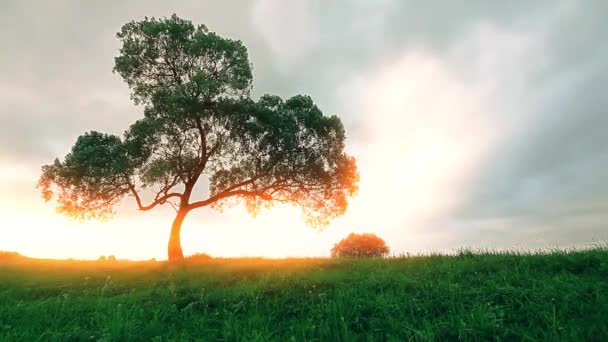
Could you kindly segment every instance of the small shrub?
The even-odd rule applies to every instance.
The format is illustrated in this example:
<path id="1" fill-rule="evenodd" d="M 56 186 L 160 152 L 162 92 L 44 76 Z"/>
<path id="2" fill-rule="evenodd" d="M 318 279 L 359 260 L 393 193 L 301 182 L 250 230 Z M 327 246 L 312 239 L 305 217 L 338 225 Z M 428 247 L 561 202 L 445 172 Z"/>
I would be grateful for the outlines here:
<path id="1" fill-rule="evenodd" d="M 368 233 L 359 234 L 351 233 L 349 236 L 335 244 L 331 250 L 331 257 L 355 257 L 359 258 L 366 257 L 382 257 L 388 255 L 389 251 L 390 251 L 384 240 L 383 240 L 374 234 Z"/>
<path id="2" fill-rule="evenodd" d="M 188 261 L 191 262 L 206 261 L 211 259 L 213 258 L 209 255 L 204 253 L 196 253 L 194 254 L 189 256 L 185 258 L 187 262 Z"/>

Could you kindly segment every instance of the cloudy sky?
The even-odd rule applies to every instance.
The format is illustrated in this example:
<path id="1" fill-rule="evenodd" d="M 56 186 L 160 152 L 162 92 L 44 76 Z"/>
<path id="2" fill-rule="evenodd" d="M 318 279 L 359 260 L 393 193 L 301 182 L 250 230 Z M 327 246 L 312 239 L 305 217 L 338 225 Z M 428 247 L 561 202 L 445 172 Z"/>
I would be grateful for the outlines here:
<path id="1" fill-rule="evenodd" d="M 358 1 L 288 1 L 274 0 L 240 1 L 4 1 L 0 2 L 0 190 L 0 250 L 14 250 L 30 256 L 95 258 L 102 254 L 134 259 L 164 258 L 172 213 L 170 207 L 142 214 L 130 201 L 122 204 L 114 221 L 78 223 L 57 215 L 34 188 L 41 166 L 66 154 L 78 135 L 91 129 L 119 134 L 143 113 L 129 101 L 129 88 L 110 70 L 119 45 L 114 33 L 126 22 L 146 16 L 169 16 L 174 12 L 223 35 L 243 40 L 254 68 L 254 96 L 271 93 L 287 97 L 302 93 L 309 94 L 326 113 L 340 115 L 348 132 L 348 150 L 357 158 L 361 173 L 361 188 L 346 214 L 321 232 L 303 225 L 296 208 L 273 208 L 254 220 L 240 207 L 219 213 L 205 209 L 189 214 L 182 231 L 184 253 L 204 252 L 220 256 L 261 255 L 270 257 L 328 255 L 332 244 L 350 232 L 373 232 L 384 238 L 395 253 L 454 249 L 463 246 L 497 248 L 536 248 L 580 246 L 608 239 L 608 96 L 605 89 L 608 82 L 608 2 L 601 0 L 573 1 L 408 1 L 404 0 Z"/>

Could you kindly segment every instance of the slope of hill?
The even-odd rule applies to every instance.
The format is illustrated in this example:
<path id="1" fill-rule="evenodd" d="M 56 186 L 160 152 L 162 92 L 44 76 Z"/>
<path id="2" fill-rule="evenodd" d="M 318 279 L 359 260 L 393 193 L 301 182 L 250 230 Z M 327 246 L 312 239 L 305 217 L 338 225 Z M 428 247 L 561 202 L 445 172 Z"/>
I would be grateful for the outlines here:
<path id="1" fill-rule="evenodd" d="M 608 249 L 600 249 L 540 254 L 462 253 L 456 256 L 432 256 L 363 260 L 300 259 L 271 260 L 261 259 L 212 259 L 175 265 L 158 262 L 93 262 L 35 260 L 19 258 L 0 261 L 0 340 L 103 341 L 126 340 L 151 340 L 340 341 L 363 340 L 395 341 L 408 340 L 600 340 L 608 337 Z"/>

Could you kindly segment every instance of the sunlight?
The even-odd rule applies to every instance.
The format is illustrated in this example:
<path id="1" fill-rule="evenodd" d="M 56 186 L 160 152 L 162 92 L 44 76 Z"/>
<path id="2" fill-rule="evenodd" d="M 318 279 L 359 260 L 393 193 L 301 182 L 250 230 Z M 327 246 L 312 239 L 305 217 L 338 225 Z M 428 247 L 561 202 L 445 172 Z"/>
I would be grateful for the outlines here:
<path id="1" fill-rule="evenodd" d="M 466 189 L 477 174 L 477 167 L 484 161 L 493 144 L 494 136 L 492 128 L 495 124 L 484 119 L 481 98 L 476 88 L 466 87 L 452 76 L 444 62 L 423 52 L 407 52 L 399 59 L 356 79 L 343 89 L 343 96 L 358 99 L 351 110 L 361 112 L 362 121 L 357 125 L 363 128 L 368 143 L 355 145 L 353 150 L 359 161 L 361 176 L 360 193 L 352 202 L 351 207 L 344 220 L 360 226 L 366 226 L 383 234 L 400 250 L 419 250 L 433 233 L 421 231 L 425 220 L 445 214 L 461 203 L 466 193 Z M 413 243 L 403 239 L 404 233 L 419 243 Z M 475 116 L 478 120 L 470 121 Z"/>
<path id="2" fill-rule="evenodd" d="M 175 340 L 236 341 L 599 340 L 608 335 L 608 239 L 605 223 L 608 219 L 608 145 L 605 84 L 608 79 L 607 48 L 602 39 L 608 31 L 607 2 L 561 0 L 549 2 L 355 0 L 351 1 L 131 1 L 108 4 L 101 1 L 0 1 L 2 47 L 0 77 L 0 341 L 170 341 Z"/>
<path id="3" fill-rule="evenodd" d="M 358 98 L 355 104 L 369 144 L 353 144 L 351 149 L 358 160 L 361 175 L 360 192 L 352 201 L 346 213 L 320 232 L 304 225 L 298 208 L 283 205 L 264 210 L 254 220 L 241 205 L 219 213 L 208 209 L 191 212 L 185 220 L 182 235 L 185 255 L 201 252 L 216 256 L 256 256 L 275 257 L 328 255 L 332 245 L 350 232 L 374 232 L 385 236 L 396 249 L 418 250 L 423 244 L 414 245 L 402 239 L 403 232 L 414 238 L 421 220 L 445 213 L 459 203 L 465 188 L 491 141 L 489 124 L 480 119 L 473 123 L 465 119 L 480 112 L 476 93 L 453 80 L 443 62 L 423 53 L 408 53 L 402 59 L 374 69 L 344 86 L 344 96 Z M 127 198 L 115 218 L 107 222 L 76 222 L 62 217 L 41 201 L 27 205 L 20 201 L 2 201 L 4 227 L 21 227 L 1 243 L 0 249 L 16 249 L 27 255 L 43 257 L 97 259 L 101 254 L 133 259 L 166 258 L 166 241 L 174 214 L 170 208 L 149 212 L 139 212 L 133 208 L 132 198 Z M 3 168 L 2 179 L 22 180 L 25 174 L 34 187 L 36 176 L 28 170 L 14 166 Z"/>

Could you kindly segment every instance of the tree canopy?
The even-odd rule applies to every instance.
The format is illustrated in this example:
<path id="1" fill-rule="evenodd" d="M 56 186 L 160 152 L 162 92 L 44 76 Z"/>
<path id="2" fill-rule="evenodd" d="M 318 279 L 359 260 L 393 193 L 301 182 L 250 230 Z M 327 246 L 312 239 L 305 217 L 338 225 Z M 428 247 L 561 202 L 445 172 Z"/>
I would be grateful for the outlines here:
<path id="1" fill-rule="evenodd" d="M 93 131 L 80 136 L 65 158 L 44 166 L 38 185 L 46 201 L 54 199 L 60 212 L 79 219 L 106 218 L 113 214 L 115 206 L 126 196 L 133 197 L 140 211 L 171 203 L 178 213 L 179 224 L 190 210 L 211 205 L 216 208 L 242 201 L 253 215 L 262 207 L 278 203 L 289 203 L 300 207 L 308 223 L 317 226 L 327 224 L 331 218 L 343 214 L 347 207 L 347 198 L 356 192 L 359 176 L 354 158 L 345 153 L 345 130 L 338 116 L 325 116 L 309 96 L 298 95 L 285 100 L 273 95 L 264 95 L 256 101 L 251 99 L 252 73 L 247 51 L 241 41 L 224 38 L 208 30 L 204 25 L 195 26 L 190 22 L 174 15 L 169 18 L 147 18 L 125 24 L 117 35 L 122 45 L 113 70 L 128 84 L 134 103 L 143 107 L 144 116 L 131 125 L 121 137 Z M 202 176 L 208 181 L 208 197 L 193 198 L 193 189 Z M 143 195 L 146 190 L 152 193 L 153 198 L 146 202 Z"/>

